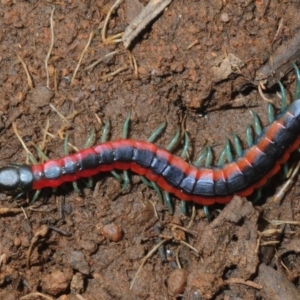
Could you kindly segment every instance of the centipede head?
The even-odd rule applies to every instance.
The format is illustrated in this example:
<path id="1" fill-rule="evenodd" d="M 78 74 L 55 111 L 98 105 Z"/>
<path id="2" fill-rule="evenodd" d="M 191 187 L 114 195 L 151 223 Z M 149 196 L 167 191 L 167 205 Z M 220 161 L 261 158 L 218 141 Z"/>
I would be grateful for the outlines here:
<path id="1" fill-rule="evenodd" d="M 28 192 L 32 190 L 33 177 L 30 165 L 27 165 L 10 164 L 1 168 L 0 169 L 0 192 L 8 194 L 16 194 Z"/>

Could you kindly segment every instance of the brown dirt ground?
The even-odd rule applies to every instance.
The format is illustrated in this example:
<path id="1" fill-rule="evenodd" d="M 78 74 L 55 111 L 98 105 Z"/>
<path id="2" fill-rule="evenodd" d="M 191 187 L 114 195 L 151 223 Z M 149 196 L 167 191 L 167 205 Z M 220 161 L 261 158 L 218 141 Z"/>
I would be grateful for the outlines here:
<path id="1" fill-rule="evenodd" d="M 236 132 L 244 139 L 246 125 L 252 122 L 248 107 L 259 113 L 263 123 L 267 123 L 266 104 L 257 92 L 257 82 L 262 78 L 282 78 L 289 95 L 293 92 L 294 72 L 283 78 L 291 63 L 297 56 L 292 47 L 299 37 L 299 5 L 297 1 L 220 1 L 174 0 L 137 39 L 130 50 L 138 64 L 138 78 L 134 73 L 122 43 L 104 45 L 101 41 L 101 30 L 107 12 L 114 1 L 57 1 L 54 16 L 54 46 L 49 60 L 50 90 L 46 88 L 45 58 L 51 41 L 50 18 L 53 1 L 19 1 L 1 0 L 0 7 L 0 121 L 1 166 L 10 162 L 25 163 L 26 154 L 12 128 L 12 123 L 16 124 L 20 135 L 34 155 L 39 157 L 33 145 L 42 145 L 47 119 L 50 125 L 48 131 L 53 137 L 47 136 L 45 151 L 50 158 L 63 156 L 63 143 L 58 134 L 63 127 L 68 134 L 71 143 L 82 149 L 91 128 L 95 128 L 97 138 L 94 143 L 100 140 L 103 121 L 109 118 L 111 122 L 111 139 L 119 139 L 124 118 L 131 112 L 130 138 L 145 140 L 158 124 L 166 120 L 168 125 L 157 144 L 164 146 L 170 141 L 177 127 L 184 125 L 191 139 L 190 160 L 194 160 L 206 144 L 211 145 L 216 153 L 220 153 L 226 137 Z M 88 190 L 81 182 L 82 195 L 76 194 L 68 184 L 54 193 L 43 192 L 31 210 L 26 199 L 17 201 L 1 194 L 1 207 L 12 208 L 24 207 L 26 213 L 2 215 L 0 221 L 0 299 L 18 299 L 35 292 L 40 292 L 25 299 L 47 299 L 43 296 L 64 299 L 299 299 L 299 277 L 300 267 L 299 230 L 297 225 L 274 225 L 266 221 L 275 219 L 300 221 L 300 189 L 297 183 L 291 187 L 281 204 L 273 203 L 271 197 L 263 197 L 255 207 L 245 199 L 235 198 L 226 207 L 216 206 L 211 208 L 212 221 L 208 220 L 197 205 L 195 218 L 181 214 L 179 200 L 175 201 L 175 213 L 169 214 L 165 205 L 160 204 L 155 192 L 141 183 L 139 177 L 132 175 L 130 192 L 120 194 L 120 184 L 108 173 L 95 178 L 96 187 Z M 136 13 L 137 4 L 146 5 L 148 1 L 128 0 L 123 2 L 112 16 L 108 26 L 108 36 L 124 31 Z M 80 67 L 73 85 L 69 83 L 92 30 L 95 34 Z M 145 263 L 132 288 L 131 283 L 146 254 L 164 239 L 168 239 Z M 122 50 L 117 55 L 107 58 L 89 71 L 84 70 L 91 63 L 115 50 Z M 18 56 L 25 62 L 35 87 L 30 90 L 24 69 Z M 278 179 L 267 192 L 272 195 L 283 185 Z M 50 102 L 64 116 L 71 116 L 67 124 L 50 106 Z M 102 77 L 124 66 L 129 68 L 114 76 Z M 176 228 L 172 224 L 179 224 L 188 231 Z M 278 99 L 274 94 L 275 88 L 268 98 Z M 259 245 L 259 232 L 265 232 Z M 185 245 L 182 240 L 194 247 L 196 251 Z M 153 203 L 156 207 L 158 218 L 154 214 Z"/>

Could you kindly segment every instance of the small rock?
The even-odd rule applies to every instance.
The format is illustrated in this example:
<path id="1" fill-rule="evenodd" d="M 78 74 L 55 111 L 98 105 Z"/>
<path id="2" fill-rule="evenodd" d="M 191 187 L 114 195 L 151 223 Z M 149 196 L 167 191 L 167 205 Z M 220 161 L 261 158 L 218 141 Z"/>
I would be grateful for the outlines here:
<path id="1" fill-rule="evenodd" d="M 167 281 L 167 283 L 168 289 L 170 294 L 174 296 L 183 293 L 185 289 L 187 281 L 187 271 L 183 269 L 175 269 L 170 275 Z"/>
<path id="2" fill-rule="evenodd" d="M 84 278 L 82 274 L 80 273 L 76 273 L 73 277 L 72 279 L 70 288 L 72 293 L 76 294 L 80 294 L 84 292 Z"/>
<path id="3" fill-rule="evenodd" d="M 103 226 L 101 229 L 101 233 L 104 237 L 109 239 L 110 240 L 114 242 L 117 242 L 121 240 L 122 236 L 122 231 L 120 227 L 119 226 L 112 223 L 113 224 L 108 224 Z"/>

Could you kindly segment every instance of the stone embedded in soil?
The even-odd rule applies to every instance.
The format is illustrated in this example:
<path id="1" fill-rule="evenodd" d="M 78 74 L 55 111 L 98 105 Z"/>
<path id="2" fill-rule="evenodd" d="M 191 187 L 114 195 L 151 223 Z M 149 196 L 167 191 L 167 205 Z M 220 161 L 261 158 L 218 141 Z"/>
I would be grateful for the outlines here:
<path id="1" fill-rule="evenodd" d="M 84 254 L 80 251 L 73 251 L 71 254 L 70 259 L 70 263 L 72 267 L 76 270 L 77 270 L 83 274 L 88 275 L 90 274 L 90 267 L 88 263 L 85 259 Z"/>
<path id="2" fill-rule="evenodd" d="M 117 225 L 113 224 L 106 224 L 108 225 L 104 225 L 101 229 L 101 233 L 104 237 L 109 239 L 110 240 L 114 242 L 117 242 L 121 240 L 122 236 L 122 232 L 121 228 Z"/>
<path id="3" fill-rule="evenodd" d="M 72 279 L 70 288 L 72 293 L 76 294 L 80 294 L 84 292 L 84 278 L 82 274 L 80 273 L 76 273 L 73 277 Z"/>
<path id="4" fill-rule="evenodd" d="M 45 292 L 53 296 L 56 296 L 63 293 L 66 293 L 70 284 L 72 276 L 71 272 L 67 271 L 63 272 L 59 270 L 54 270 L 53 272 L 44 276 L 41 281 L 42 281 L 42 288 L 43 292 Z"/>
<path id="5" fill-rule="evenodd" d="M 183 293 L 185 289 L 187 281 L 187 271 L 183 269 L 175 269 L 170 275 L 167 281 L 168 289 L 169 293 L 174 296 Z"/>

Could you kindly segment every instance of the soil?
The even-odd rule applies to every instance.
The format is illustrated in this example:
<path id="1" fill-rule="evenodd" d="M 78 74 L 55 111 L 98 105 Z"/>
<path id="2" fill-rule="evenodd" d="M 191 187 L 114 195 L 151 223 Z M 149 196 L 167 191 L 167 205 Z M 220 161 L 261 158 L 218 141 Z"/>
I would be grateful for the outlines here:
<path id="1" fill-rule="evenodd" d="M 146 140 L 160 123 L 167 121 L 167 127 L 155 143 L 165 148 L 178 127 L 185 130 L 190 138 L 189 161 L 194 161 L 207 144 L 211 146 L 217 159 L 227 137 L 231 138 L 233 132 L 238 133 L 245 147 L 245 129 L 253 120 L 249 109 L 258 113 L 264 125 L 268 124 L 266 102 L 258 93 L 258 84 L 265 85 L 264 95 L 279 107 L 278 86 L 272 83 L 281 78 L 290 100 L 294 90 L 295 76 L 290 63 L 298 58 L 299 22 L 299 3 L 295 1 L 220 1 L 174 0 L 134 41 L 127 51 L 122 42 L 103 43 L 101 36 L 105 18 L 114 1 L 20 1 L 2 0 L 0 4 L 0 128 L 1 165 L 29 162 L 28 157 L 13 128 L 14 123 L 20 136 L 37 161 L 44 161 L 35 146 L 43 150 L 50 159 L 64 156 L 64 137 L 68 135 L 69 143 L 82 150 L 91 131 L 96 131 L 92 143 L 100 143 L 104 123 L 110 120 L 110 140 L 121 138 L 123 122 L 130 112 L 130 139 Z M 267 299 L 299 299 L 300 250 L 299 245 L 300 187 L 297 181 L 288 190 L 281 202 L 274 201 L 273 197 L 283 187 L 284 181 L 280 176 L 265 189 L 263 195 L 255 205 L 246 199 L 236 197 L 227 205 L 210 207 L 210 218 L 206 217 L 201 206 L 189 205 L 187 215 L 182 214 L 179 200 L 173 197 L 173 213 L 160 201 L 154 190 L 142 183 L 138 176 L 130 174 L 130 187 L 121 192 L 122 186 L 111 174 L 100 174 L 94 178 L 93 189 L 88 188 L 85 181 L 78 182 L 79 194 L 68 183 L 55 191 L 44 189 L 33 206 L 29 204 L 32 194 L 16 199 L 1 193 L 0 242 L 0 299 Z M 114 11 L 109 20 L 106 37 L 123 32 L 137 14 L 150 1 L 126 0 Z M 53 18 L 54 46 L 50 49 L 52 37 L 50 18 L 54 5 Z M 79 66 L 82 53 L 88 42 L 91 32 L 95 32 Z M 173 153 L 181 155 L 182 141 Z M 87 67 L 106 55 L 104 59 L 92 68 Z M 47 63 L 48 79 L 44 63 L 51 49 Z M 132 56 L 136 62 L 137 70 L 133 69 Z M 272 222 L 279 219 L 287 222 L 280 224 Z M 69 152 L 75 151 L 70 145 Z M 72 78 L 78 65 L 76 76 Z"/>

